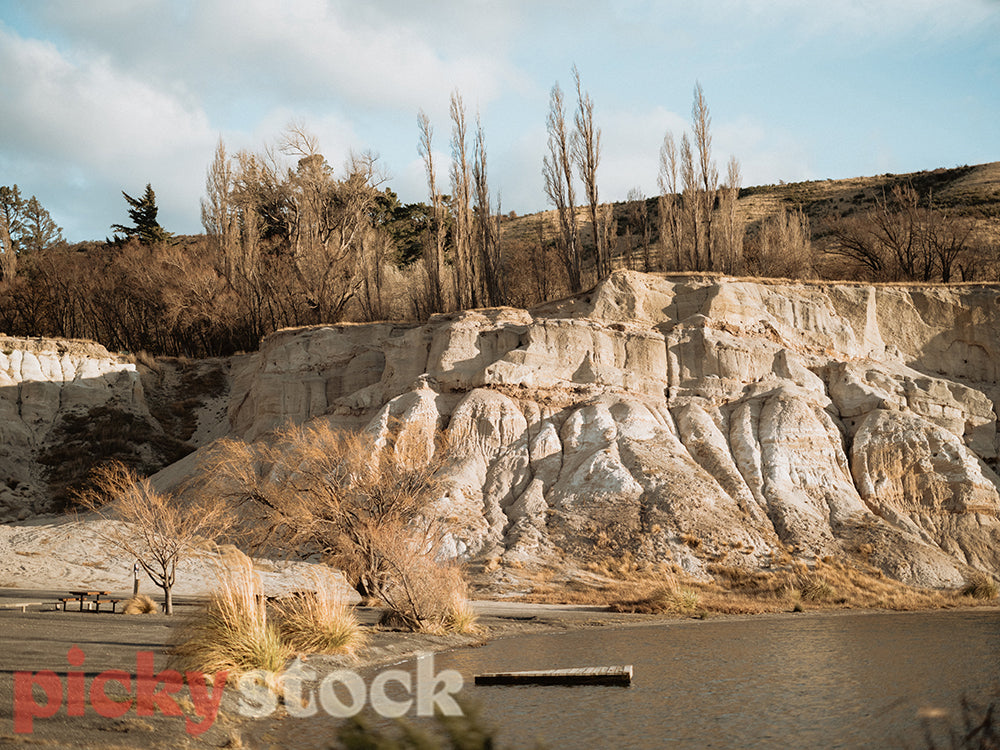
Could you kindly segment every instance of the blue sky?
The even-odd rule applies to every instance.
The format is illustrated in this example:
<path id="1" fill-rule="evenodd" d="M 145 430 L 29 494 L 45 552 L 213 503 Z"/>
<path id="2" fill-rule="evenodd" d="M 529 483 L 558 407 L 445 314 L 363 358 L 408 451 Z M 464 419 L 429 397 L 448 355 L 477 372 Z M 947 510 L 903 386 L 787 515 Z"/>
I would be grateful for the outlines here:
<path id="1" fill-rule="evenodd" d="M 655 195 L 659 144 L 668 129 L 678 139 L 689 126 L 693 86 L 700 81 L 711 111 L 714 153 L 721 174 L 731 154 L 741 162 L 744 185 L 905 172 L 1000 160 L 1000 0 L 714 0 L 710 3 L 661 1 L 444 0 L 439 2 L 306 0 L 0 0 L 0 183 L 38 196 L 71 240 L 102 239 L 127 218 L 121 190 L 137 195 L 149 181 L 157 193 L 162 225 L 177 233 L 201 232 L 199 204 L 207 168 L 220 135 L 231 151 L 274 145 L 289 122 L 298 121 L 316 134 L 330 163 L 338 167 L 352 151 L 376 151 L 391 188 L 406 202 L 427 199 L 418 147 L 417 112 L 422 108 L 431 117 L 441 180 L 449 157 L 449 94 L 460 90 L 472 119 L 479 112 L 486 136 L 491 184 L 506 211 L 530 212 L 546 208 L 541 173 L 549 90 L 556 81 L 569 90 L 574 62 L 595 104 L 595 118 L 602 131 L 602 158 L 598 173 L 602 200 L 620 200 L 633 188 Z"/>

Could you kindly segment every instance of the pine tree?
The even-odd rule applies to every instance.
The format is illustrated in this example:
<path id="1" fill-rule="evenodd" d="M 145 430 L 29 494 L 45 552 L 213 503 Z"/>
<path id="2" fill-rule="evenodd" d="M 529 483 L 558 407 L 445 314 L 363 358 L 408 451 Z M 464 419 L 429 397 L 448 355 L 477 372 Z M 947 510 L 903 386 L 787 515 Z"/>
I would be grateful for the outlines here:
<path id="1" fill-rule="evenodd" d="M 116 233 L 121 232 L 124 236 L 115 238 L 116 241 L 135 238 L 143 245 L 149 245 L 169 240 L 173 235 L 161 227 L 157 220 L 158 209 L 156 205 L 156 199 L 151 184 L 147 183 L 145 191 L 141 198 L 135 198 L 122 191 L 122 195 L 131 207 L 128 211 L 129 217 L 133 223 L 134 227 L 129 227 L 119 224 L 112 225 L 111 229 Z"/>
<path id="2" fill-rule="evenodd" d="M 57 226 L 47 210 L 40 203 L 34 195 L 24 204 L 23 219 L 23 225 L 21 231 L 21 239 L 19 251 L 23 253 L 44 251 L 53 245 L 63 240 L 61 227 Z"/>

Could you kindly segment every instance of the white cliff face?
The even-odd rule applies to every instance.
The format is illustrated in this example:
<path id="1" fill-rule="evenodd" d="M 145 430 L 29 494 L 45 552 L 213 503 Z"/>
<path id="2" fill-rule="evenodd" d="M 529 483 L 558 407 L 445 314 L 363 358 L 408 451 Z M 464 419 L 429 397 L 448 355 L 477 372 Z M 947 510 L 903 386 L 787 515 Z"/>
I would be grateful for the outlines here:
<path id="1" fill-rule="evenodd" d="M 630 553 L 645 559 L 670 560 L 699 575 L 711 564 L 763 567 L 786 551 L 803 558 L 858 554 L 900 580 L 925 585 L 958 584 L 971 568 L 1000 572 L 1000 504 L 996 407 L 1000 394 L 1000 286 L 900 287 L 653 276 L 619 271 L 589 292 L 528 311 L 503 308 L 438 315 L 425 324 L 338 325 L 279 331 L 263 340 L 260 352 L 234 363 L 228 415 L 231 434 L 254 441 L 286 422 L 322 418 L 340 427 L 383 432 L 393 424 L 426 436 L 448 427 L 455 456 L 439 511 L 458 523 L 451 550 L 461 556 L 491 555 L 507 560 Z M 32 389 L 55 387 L 51 376 L 25 381 L 0 406 L 19 417 L 0 423 L 6 442 L 31 440 L 38 413 L 51 408 L 51 396 L 34 397 Z M 127 391 L 127 377 L 108 370 L 101 378 L 126 378 L 102 387 Z"/>
<path id="2" fill-rule="evenodd" d="M 149 361 L 152 368 L 136 365 L 131 357 L 109 353 L 103 346 L 85 341 L 0 337 L 0 524 L 62 509 L 93 467 L 111 460 L 122 460 L 140 472 L 149 474 L 209 441 L 227 433 L 228 361 L 218 360 L 191 362 L 175 360 Z"/>
<path id="3" fill-rule="evenodd" d="M 45 485 L 35 458 L 48 441 L 51 432 L 62 416 L 114 402 L 126 409 L 145 410 L 142 387 L 134 364 L 113 356 L 103 347 L 89 342 L 19 339 L 0 336 L 0 520 L 24 519 L 34 512 L 46 508 Z"/>
<path id="4" fill-rule="evenodd" d="M 436 316 L 425 325 L 329 326 L 270 335 L 237 379 L 229 418 L 236 434 L 256 440 L 283 421 L 323 418 L 345 427 L 384 430 L 391 415 L 414 430 L 448 426 L 456 454 L 442 511 L 462 521 L 454 549 L 464 554 L 501 554 L 504 558 L 630 553 L 677 562 L 697 574 L 710 562 L 763 567 L 782 549 L 805 558 L 859 553 L 894 577 L 916 584 L 957 584 L 970 566 L 995 573 L 1000 569 L 1000 481 L 996 474 L 1000 289 L 992 287 L 896 287 L 660 277 L 619 271 L 589 293 L 532 310 L 492 309 Z"/>

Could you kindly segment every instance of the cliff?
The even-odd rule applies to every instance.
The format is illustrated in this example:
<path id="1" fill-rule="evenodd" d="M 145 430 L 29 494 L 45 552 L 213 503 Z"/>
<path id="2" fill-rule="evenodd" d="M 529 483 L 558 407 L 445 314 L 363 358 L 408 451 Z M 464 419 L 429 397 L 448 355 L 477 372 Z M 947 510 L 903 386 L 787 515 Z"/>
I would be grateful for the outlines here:
<path id="1" fill-rule="evenodd" d="M 254 441 L 287 421 L 325 419 L 340 427 L 384 431 L 391 420 L 422 434 L 447 426 L 456 453 L 439 511 L 460 524 L 451 541 L 453 554 L 516 564 L 529 560 L 576 560 L 623 555 L 675 563 L 698 576 L 713 562 L 747 568 L 766 567 L 787 553 L 807 560 L 831 555 L 862 558 L 901 581 L 932 586 L 959 584 L 971 568 L 1000 572 L 1000 479 L 996 474 L 1000 286 L 885 286 L 660 276 L 618 271 L 590 292 L 528 311 L 505 308 L 437 315 L 425 324 L 334 325 L 280 331 L 264 339 L 259 352 L 233 361 L 223 397 L 228 398 L 228 424 L 187 443 L 191 449 L 224 431 Z M 5 442 L 36 440 L 32 402 L 64 402 L 71 378 L 30 379 L 0 362 L 14 384 L 1 389 Z M 105 373 L 85 380 L 118 401 L 151 397 L 133 371 L 110 360 Z M 190 458 L 163 474 L 166 482 L 188 471 Z"/>
<path id="2" fill-rule="evenodd" d="M 70 501 L 73 490 L 96 464 L 115 458 L 146 474 L 154 472 L 225 432 L 225 398 L 228 391 L 228 361 L 212 360 L 186 363 L 175 360 L 156 360 L 109 353 L 103 346 L 87 341 L 17 338 L 0 335 L 0 524 L 63 509 Z"/>
<path id="3" fill-rule="evenodd" d="M 588 293 L 528 311 L 503 308 L 435 316 L 426 325 L 345 325 L 281 331 L 265 339 L 258 355 L 248 358 L 235 377 L 228 418 L 234 434 L 255 440 L 286 420 L 322 418 L 344 427 L 382 430 L 392 417 L 409 430 L 448 426 L 457 455 L 440 511 L 462 521 L 453 543 L 455 553 L 515 559 L 622 554 L 676 562 L 696 575 L 712 560 L 748 567 L 766 566 L 783 550 L 804 558 L 838 555 L 860 556 L 902 581 L 926 585 L 958 584 L 969 566 L 994 573 L 1000 569 L 1000 483 L 996 467 L 1000 289 L 988 286 L 879 286 L 656 276 L 619 271 Z"/>

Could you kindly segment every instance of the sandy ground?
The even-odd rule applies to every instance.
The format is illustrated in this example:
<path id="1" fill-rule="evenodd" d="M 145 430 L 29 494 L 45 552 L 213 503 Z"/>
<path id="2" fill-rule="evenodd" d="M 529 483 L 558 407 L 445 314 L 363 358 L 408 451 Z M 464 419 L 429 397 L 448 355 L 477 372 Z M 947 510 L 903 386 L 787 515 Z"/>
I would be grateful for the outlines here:
<path id="1" fill-rule="evenodd" d="M 153 674 L 168 667 L 171 634 L 182 621 L 196 613 L 198 604 L 212 589 L 216 580 L 213 554 L 206 553 L 186 561 L 178 568 L 174 615 L 125 616 L 120 614 L 56 610 L 56 602 L 74 589 L 103 590 L 123 598 L 131 594 L 133 560 L 110 547 L 101 537 L 108 520 L 43 517 L 15 525 L 0 525 L 0 747 L 100 748 L 271 747 L 275 735 L 287 733 L 289 723 L 278 718 L 251 721 L 238 708 L 238 691 L 226 688 L 217 719 L 201 735 L 190 734 L 185 718 L 160 714 L 140 715 L 137 704 L 117 719 L 98 715 L 88 692 L 95 676 L 117 669 L 132 677 L 141 673 L 140 654 L 151 654 Z M 565 605 L 533 605 L 499 602 L 475 602 L 481 630 L 476 634 L 440 636 L 383 630 L 376 626 L 380 611 L 357 607 L 359 618 L 368 633 L 368 643 L 355 660 L 313 657 L 308 664 L 322 674 L 341 668 L 363 670 L 395 664 L 416 654 L 476 645 L 487 639 L 562 629 L 647 623 L 659 618 L 611 613 L 596 607 Z M 310 564 L 256 559 L 255 566 L 268 596 L 308 588 Z M 59 708 L 51 717 L 33 719 L 31 732 L 15 732 L 15 712 L 25 718 L 30 703 L 45 707 L 51 697 Z M 111 682 L 105 694 L 125 701 L 134 694 Z M 140 573 L 140 590 L 160 600 L 161 592 Z M 83 672 L 84 691 L 72 687 L 68 674 Z M 70 707 L 72 695 L 82 695 L 83 713 Z M 60 694 L 48 697 L 40 683 L 46 682 Z M 195 707 L 189 698 L 183 708 L 197 719 Z M 20 705 L 15 699 L 16 684 L 22 684 Z M 31 678 L 47 670 L 55 676 Z M 186 685 L 177 696 L 191 694 Z M 285 738 L 276 746 L 289 746 Z"/>
<path id="2" fill-rule="evenodd" d="M 134 559 L 111 546 L 102 537 L 114 522 L 91 517 L 42 516 L 13 525 L 0 525 L 0 588 L 59 589 L 84 588 L 132 592 Z M 268 596 L 306 588 L 311 564 L 261 559 L 254 562 Z M 178 567 L 174 594 L 182 596 L 203 596 L 211 591 L 216 581 L 215 554 L 201 553 L 183 561 Z M 140 571 L 140 590 L 155 597 L 161 593 Z M 345 583 L 345 595 L 352 593 Z"/>

